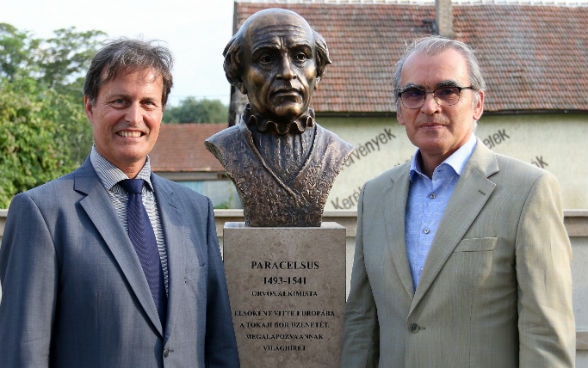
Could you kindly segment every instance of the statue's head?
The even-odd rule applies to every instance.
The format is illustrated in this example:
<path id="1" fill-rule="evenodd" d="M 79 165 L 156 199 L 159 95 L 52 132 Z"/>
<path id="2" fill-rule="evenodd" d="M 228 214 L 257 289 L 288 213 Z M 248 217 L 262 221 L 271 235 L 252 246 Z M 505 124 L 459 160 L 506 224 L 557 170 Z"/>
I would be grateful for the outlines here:
<path id="1" fill-rule="evenodd" d="M 331 63 L 326 42 L 320 34 L 312 29 L 305 19 L 295 12 L 286 9 L 272 8 L 259 11 L 248 18 L 226 46 L 223 54 L 225 57 L 224 68 L 228 81 L 247 96 L 254 114 L 280 122 L 289 122 L 299 117 L 308 110 L 313 92 L 317 87 L 327 65 Z"/>

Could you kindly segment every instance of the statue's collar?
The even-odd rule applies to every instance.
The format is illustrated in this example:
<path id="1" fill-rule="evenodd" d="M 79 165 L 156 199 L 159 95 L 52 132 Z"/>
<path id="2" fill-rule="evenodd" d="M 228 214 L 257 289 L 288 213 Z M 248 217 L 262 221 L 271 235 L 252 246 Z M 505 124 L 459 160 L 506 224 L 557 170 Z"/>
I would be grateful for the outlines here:
<path id="1" fill-rule="evenodd" d="M 274 132 L 279 135 L 285 135 L 289 133 L 294 134 L 302 134 L 306 128 L 314 126 L 315 123 L 314 118 L 314 112 L 312 109 L 308 109 L 306 113 L 302 114 L 298 119 L 287 123 L 276 122 L 272 120 L 257 116 L 252 113 L 250 105 L 246 105 L 244 113 L 244 120 L 249 128 L 254 128 L 258 131 L 263 133 L 268 132 Z"/>

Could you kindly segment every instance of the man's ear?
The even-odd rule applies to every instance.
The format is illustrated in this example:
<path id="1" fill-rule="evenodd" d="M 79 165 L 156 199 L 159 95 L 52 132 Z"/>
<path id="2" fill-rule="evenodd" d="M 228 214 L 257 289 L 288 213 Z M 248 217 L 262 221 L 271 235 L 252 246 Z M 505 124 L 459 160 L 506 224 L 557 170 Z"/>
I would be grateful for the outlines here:
<path id="1" fill-rule="evenodd" d="M 398 103 L 396 106 L 396 116 L 397 120 L 400 125 L 404 126 L 406 125 L 406 121 L 404 120 L 404 116 L 400 112 L 401 107 L 400 107 Z"/>
<path id="2" fill-rule="evenodd" d="M 93 106 L 91 101 L 88 96 L 84 96 L 84 108 L 87 118 L 91 121 L 92 121 L 93 113 Z"/>
<path id="3" fill-rule="evenodd" d="M 474 107 L 474 114 L 473 119 L 477 121 L 480 119 L 483 113 L 484 109 L 484 101 L 485 95 L 484 91 L 479 91 L 477 92 L 478 96 L 476 103 Z"/>

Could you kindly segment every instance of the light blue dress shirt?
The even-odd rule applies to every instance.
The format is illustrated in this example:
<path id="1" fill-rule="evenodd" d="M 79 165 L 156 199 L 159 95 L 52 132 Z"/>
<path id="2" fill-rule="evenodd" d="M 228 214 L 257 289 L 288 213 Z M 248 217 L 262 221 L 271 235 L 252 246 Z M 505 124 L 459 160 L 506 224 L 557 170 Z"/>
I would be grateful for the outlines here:
<path id="1" fill-rule="evenodd" d="M 410 186 L 406 212 L 405 233 L 408 259 L 413 280 L 413 286 L 416 290 L 425 262 L 446 207 L 461 173 L 476 146 L 476 139 L 473 133 L 469 140 L 435 169 L 431 178 L 424 174 L 420 165 L 420 151 L 416 152 L 411 161 L 410 176 Z"/>

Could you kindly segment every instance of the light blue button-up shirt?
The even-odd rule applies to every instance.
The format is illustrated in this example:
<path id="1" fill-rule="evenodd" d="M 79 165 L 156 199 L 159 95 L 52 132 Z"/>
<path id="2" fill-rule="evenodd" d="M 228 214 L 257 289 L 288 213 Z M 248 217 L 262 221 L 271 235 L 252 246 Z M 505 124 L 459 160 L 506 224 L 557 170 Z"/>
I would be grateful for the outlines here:
<path id="1" fill-rule="evenodd" d="M 420 151 L 416 152 L 411 161 L 410 176 L 410 187 L 407 205 L 405 226 L 407 253 L 413 280 L 413 286 L 415 291 L 425 264 L 426 259 L 446 207 L 461 173 L 476 146 L 476 139 L 473 133 L 469 140 L 435 169 L 431 178 L 424 174 L 420 165 Z"/>

